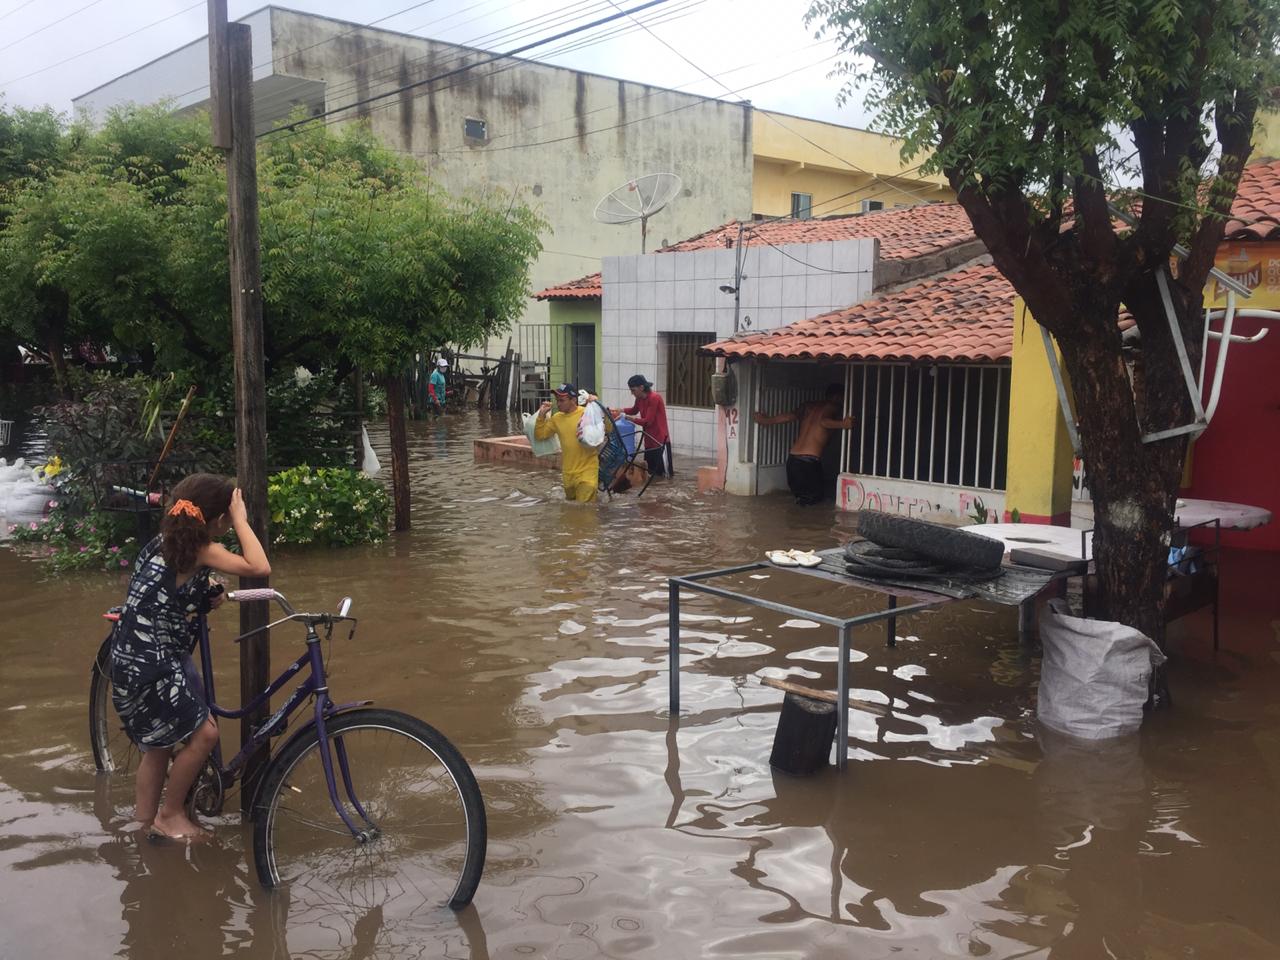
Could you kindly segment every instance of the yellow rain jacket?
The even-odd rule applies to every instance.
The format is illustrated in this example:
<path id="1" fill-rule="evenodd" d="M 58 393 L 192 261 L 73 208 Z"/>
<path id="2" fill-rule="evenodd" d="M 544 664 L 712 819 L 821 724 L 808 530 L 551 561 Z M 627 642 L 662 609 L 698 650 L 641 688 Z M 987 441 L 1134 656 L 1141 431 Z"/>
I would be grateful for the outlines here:
<path id="1" fill-rule="evenodd" d="M 560 442 L 562 462 L 562 479 L 567 500 L 592 501 L 596 499 L 598 487 L 599 453 L 588 448 L 579 442 L 577 435 L 578 425 L 586 409 L 580 406 L 570 413 L 553 412 L 550 416 L 538 418 L 535 422 L 534 435 L 537 440 L 548 440 L 555 434 Z"/>

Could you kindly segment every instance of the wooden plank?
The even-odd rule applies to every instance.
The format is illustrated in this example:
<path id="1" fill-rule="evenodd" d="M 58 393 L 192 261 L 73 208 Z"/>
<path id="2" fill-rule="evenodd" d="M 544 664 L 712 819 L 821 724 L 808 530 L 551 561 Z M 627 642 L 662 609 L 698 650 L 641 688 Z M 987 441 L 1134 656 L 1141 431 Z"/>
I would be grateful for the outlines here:
<path id="1" fill-rule="evenodd" d="M 838 704 L 838 696 L 836 692 L 818 689 L 790 681 L 769 677 L 760 678 L 761 684 L 790 693 L 827 703 Z M 890 710 L 887 705 L 853 698 L 849 698 L 849 705 L 881 716 L 890 715 Z"/>
<path id="2" fill-rule="evenodd" d="M 210 91 L 209 103 L 212 145 L 223 150 L 230 149 L 232 144 L 232 134 L 228 93 L 229 63 L 227 41 L 227 0 L 207 0 L 209 55 Z"/>

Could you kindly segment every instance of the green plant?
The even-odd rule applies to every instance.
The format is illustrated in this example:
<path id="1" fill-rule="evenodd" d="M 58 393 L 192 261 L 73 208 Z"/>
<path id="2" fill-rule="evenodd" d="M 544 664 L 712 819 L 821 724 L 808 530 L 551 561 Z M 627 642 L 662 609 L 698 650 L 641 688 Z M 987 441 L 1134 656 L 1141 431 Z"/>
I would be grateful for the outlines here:
<path id="1" fill-rule="evenodd" d="M 303 465 L 284 470 L 270 477 L 268 484 L 268 504 L 271 517 L 273 543 L 332 545 L 336 546 L 379 541 L 386 537 L 390 500 L 384 488 L 376 481 L 352 469 L 328 467 L 313 468 Z"/>
<path id="2" fill-rule="evenodd" d="M 987 522 L 987 511 L 983 500 L 979 497 L 975 497 L 972 506 L 972 511 L 969 515 L 974 521 L 975 524 L 982 524 Z"/>

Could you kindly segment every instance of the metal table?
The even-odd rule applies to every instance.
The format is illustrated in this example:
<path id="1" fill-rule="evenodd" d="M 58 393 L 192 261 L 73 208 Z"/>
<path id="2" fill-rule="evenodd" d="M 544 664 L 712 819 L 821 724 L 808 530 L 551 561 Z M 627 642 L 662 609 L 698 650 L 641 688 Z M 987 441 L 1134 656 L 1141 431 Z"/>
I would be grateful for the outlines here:
<path id="1" fill-rule="evenodd" d="M 889 646 L 895 645 L 896 617 L 950 602 L 959 598 L 922 590 L 864 580 L 844 574 L 836 574 L 819 568 L 785 567 L 761 561 L 753 563 L 669 578 L 669 656 L 670 712 L 673 717 L 679 713 L 680 621 L 680 595 L 682 589 L 732 600 L 774 611 L 810 619 L 836 628 L 838 633 L 837 694 L 839 707 L 837 722 L 837 768 L 846 767 L 848 748 L 848 710 L 850 633 L 853 627 L 886 621 L 886 638 Z M 844 585 L 855 586 L 887 596 L 888 604 L 885 610 L 849 617 L 837 617 L 710 584 L 706 581 L 730 575 L 752 572 L 761 569 L 818 578 Z M 899 598 L 911 601 L 907 606 L 898 606 Z"/>

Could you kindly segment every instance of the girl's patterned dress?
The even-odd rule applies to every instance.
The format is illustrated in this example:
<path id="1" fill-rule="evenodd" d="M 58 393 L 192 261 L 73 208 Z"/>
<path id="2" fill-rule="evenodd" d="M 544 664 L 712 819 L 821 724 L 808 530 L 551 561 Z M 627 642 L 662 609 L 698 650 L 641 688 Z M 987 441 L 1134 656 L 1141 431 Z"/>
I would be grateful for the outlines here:
<path id="1" fill-rule="evenodd" d="M 209 714 L 190 655 L 196 638 L 188 615 L 205 608 L 210 587 L 208 567 L 201 567 L 179 588 L 174 571 L 167 567 L 160 551 L 160 537 L 156 537 L 140 551 L 129 586 L 124 610 L 118 622 L 112 647 L 111 676 L 114 706 L 130 739 L 145 749 L 170 747 L 194 734 Z"/>

